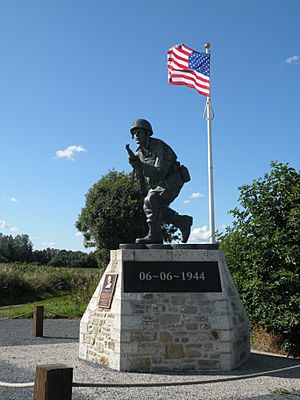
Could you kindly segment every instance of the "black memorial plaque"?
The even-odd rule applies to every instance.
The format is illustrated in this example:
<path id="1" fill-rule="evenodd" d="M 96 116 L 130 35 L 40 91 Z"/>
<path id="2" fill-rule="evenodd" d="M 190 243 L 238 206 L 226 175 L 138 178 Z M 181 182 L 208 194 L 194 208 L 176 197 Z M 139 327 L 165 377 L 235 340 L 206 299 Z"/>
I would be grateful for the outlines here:
<path id="1" fill-rule="evenodd" d="M 208 262 L 204 261 L 192 262 L 131 262 L 127 261 L 123 263 L 124 279 L 124 292 L 129 293 L 162 292 L 222 292 L 218 262 Z"/>
<path id="2" fill-rule="evenodd" d="M 111 306 L 112 301 L 115 289 L 118 276 L 118 274 L 111 274 L 111 273 L 105 275 L 103 287 L 100 296 L 98 305 L 100 309 L 101 308 L 109 309 Z"/>

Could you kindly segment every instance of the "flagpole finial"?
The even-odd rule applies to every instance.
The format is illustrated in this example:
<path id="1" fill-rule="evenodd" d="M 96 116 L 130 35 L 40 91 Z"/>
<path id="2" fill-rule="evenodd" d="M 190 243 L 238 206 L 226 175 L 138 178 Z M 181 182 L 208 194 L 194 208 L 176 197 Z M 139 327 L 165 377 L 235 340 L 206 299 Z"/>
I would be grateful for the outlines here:
<path id="1" fill-rule="evenodd" d="M 209 50 L 211 46 L 212 45 L 208 42 L 206 42 L 205 45 L 204 44 L 205 49 Z"/>

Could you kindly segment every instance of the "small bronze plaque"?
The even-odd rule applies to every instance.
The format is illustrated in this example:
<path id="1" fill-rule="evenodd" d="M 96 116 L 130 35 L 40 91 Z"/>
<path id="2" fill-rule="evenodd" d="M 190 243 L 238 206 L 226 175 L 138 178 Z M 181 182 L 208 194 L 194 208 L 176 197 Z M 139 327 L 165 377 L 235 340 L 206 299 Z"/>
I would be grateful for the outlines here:
<path id="1" fill-rule="evenodd" d="M 99 308 L 103 308 L 108 309 L 112 306 L 111 305 L 115 289 L 118 276 L 118 274 L 106 274 L 104 279 L 104 283 L 102 289 L 99 300 L 99 305 L 98 303 Z"/>

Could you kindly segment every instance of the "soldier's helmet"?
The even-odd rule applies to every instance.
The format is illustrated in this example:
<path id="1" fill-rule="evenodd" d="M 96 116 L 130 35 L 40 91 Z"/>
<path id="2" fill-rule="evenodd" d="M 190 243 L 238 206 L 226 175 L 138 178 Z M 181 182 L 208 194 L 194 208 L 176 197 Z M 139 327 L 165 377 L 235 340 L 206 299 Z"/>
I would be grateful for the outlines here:
<path id="1" fill-rule="evenodd" d="M 153 133 L 152 127 L 150 123 L 147 120 L 143 119 L 136 119 L 132 124 L 130 130 L 132 137 L 134 129 L 139 128 L 145 129 L 149 136 L 151 136 Z"/>

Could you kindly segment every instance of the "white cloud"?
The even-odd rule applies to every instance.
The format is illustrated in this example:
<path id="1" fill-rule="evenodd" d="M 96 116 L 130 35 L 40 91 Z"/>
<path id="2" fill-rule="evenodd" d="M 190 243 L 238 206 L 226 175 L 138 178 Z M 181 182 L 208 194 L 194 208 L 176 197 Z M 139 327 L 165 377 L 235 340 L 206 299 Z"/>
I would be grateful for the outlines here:
<path id="1" fill-rule="evenodd" d="M 284 61 L 288 64 L 295 64 L 299 62 L 300 60 L 300 56 L 296 55 L 294 55 L 289 57 Z"/>
<path id="2" fill-rule="evenodd" d="M 7 224 L 5 220 L 0 220 L 0 229 L 4 229 L 7 228 Z"/>
<path id="3" fill-rule="evenodd" d="M 188 199 L 186 200 L 184 200 L 183 203 L 185 204 L 189 204 L 190 202 L 190 200 Z"/>
<path id="4" fill-rule="evenodd" d="M 20 229 L 16 227 L 12 227 L 4 220 L 0 220 L 0 229 L 4 229 L 8 230 L 13 233 L 18 231 Z"/>
<path id="5" fill-rule="evenodd" d="M 194 192 L 196 193 L 192 193 L 192 196 L 191 194 L 190 198 L 195 199 L 204 198 L 204 194 L 203 194 L 199 192 Z"/>
<path id="6" fill-rule="evenodd" d="M 83 235 L 82 232 L 76 232 L 75 235 L 77 237 L 79 237 Z"/>
<path id="7" fill-rule="evenodd" d="M 204 243 L 208 243 L 209 241 L 210 236 L 210 232 L 207 226 L 205 224 L 204 226 L 197 228 L 192 229 L 192 231 L 189 238 L 188 243 L 200 243 L 198 242 Z"/>
<path id="8" fill-rule="evenodd" d="M 8 198 L 3 198 L 4 201 L 15 202 L 19 201 L 14 197 L 10 197 Z"/>
<path id="9" fill-rule="evenodd" d="M 86 152 L 86 150 L 83 146 L 79 145 L 73 145 L 69 146 L 65 149 L 56 151 L 56 158 L 64 158 L 70 160 L 74 160 L 74 155 L 75 153 Z"/>
<path id="10" fill-rule="evenodd" d="M 54 248 L 55 244 L 55 242 L 50 242 L 52 241 L 48 242 L 43 242 L 43 246 L 47 247 L 48 248 Z"/>

